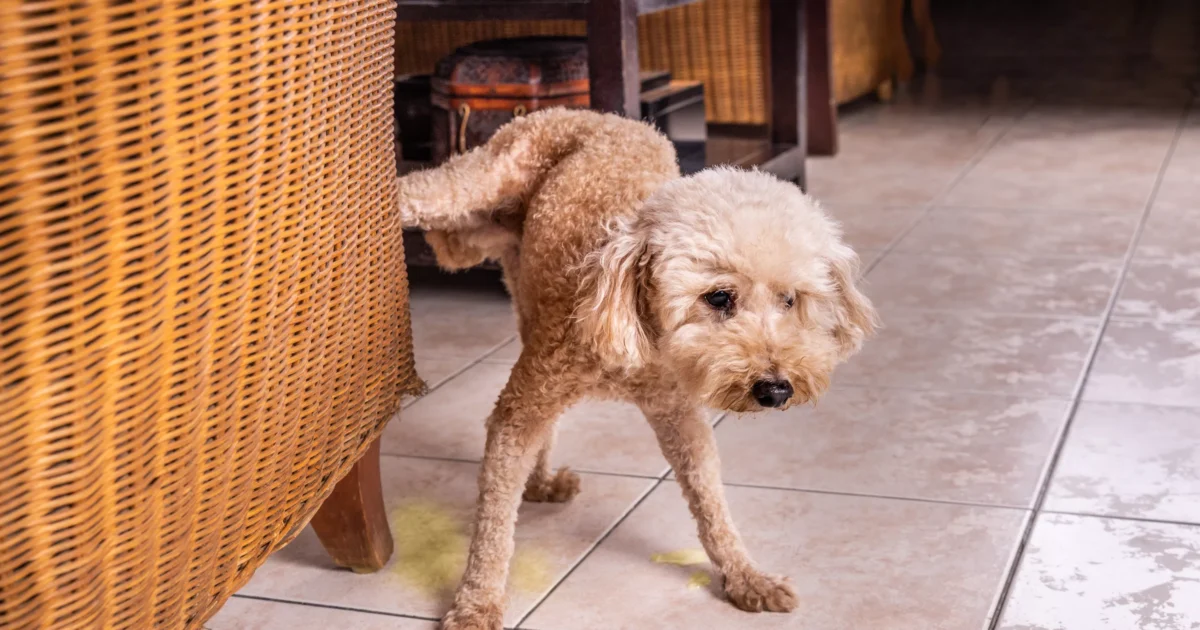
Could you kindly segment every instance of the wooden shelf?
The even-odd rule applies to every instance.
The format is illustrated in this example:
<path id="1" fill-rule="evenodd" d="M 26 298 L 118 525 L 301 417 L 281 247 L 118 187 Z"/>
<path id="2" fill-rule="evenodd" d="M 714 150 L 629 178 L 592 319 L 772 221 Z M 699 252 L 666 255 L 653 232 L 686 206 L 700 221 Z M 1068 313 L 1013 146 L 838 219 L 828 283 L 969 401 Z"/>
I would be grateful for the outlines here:
<path id="1" fill-rule="evenodd" d="M 436 20 L 457 21 L 508 20 L 586 20 L 589 0 L 398 0 L 397 19 L 409 21 L 431 21 Z M 637 14 L 651 13 L 694 2 L 699 0 L 637 0 Z"/>

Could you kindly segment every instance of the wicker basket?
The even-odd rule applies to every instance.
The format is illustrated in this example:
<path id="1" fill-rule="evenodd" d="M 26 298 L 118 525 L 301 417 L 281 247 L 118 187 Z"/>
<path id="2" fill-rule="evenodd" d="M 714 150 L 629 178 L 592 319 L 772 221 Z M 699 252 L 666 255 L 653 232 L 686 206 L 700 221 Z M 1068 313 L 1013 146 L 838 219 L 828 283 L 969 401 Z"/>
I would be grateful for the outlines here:
<path id="1" fill-rule="evenodd" d="M 401 234 L 397 220 L 391 91 L 394 9 L 388 0 L 344 0 L 332 2 L 194 0 L 190 3 L 15 0 L 0 3 L 0 471 L 0 628 L 197 628 L 269 555 L 294 535 L 396 411 L 403 393 L 420 385 L 413 371 Z"/>

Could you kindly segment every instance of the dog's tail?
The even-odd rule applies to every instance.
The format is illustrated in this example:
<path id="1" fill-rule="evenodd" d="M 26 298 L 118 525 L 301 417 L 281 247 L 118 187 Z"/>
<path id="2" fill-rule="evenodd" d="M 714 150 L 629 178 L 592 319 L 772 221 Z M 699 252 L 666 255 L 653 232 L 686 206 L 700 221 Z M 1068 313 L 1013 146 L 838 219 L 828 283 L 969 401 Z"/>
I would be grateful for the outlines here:
<path id="1" fill-rule="evenodd" d="M 452 157 L 439 167 L 410 174 L 400 178 L 400 217 L 406 227 L 417 227 L 427 230 L 449 230 L 478 227 L 484 224 L 495 224 L 494 216 L 501 211 L 518 205 L 534 191 L 548 171 L 604 126 L 600 122 L 609 115 L 582 110 L 549 109 L 519 118 L 504 126 L 485 144 L 466 153 Z"/>

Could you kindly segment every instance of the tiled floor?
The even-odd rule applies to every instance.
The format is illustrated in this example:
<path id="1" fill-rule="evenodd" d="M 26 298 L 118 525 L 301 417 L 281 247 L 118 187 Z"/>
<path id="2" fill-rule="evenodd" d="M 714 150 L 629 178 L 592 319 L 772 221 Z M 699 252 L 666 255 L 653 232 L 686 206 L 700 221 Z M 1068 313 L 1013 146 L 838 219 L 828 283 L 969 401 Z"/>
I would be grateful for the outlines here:
<path id="1" fill-rule="evenodd" d="M 563 417 L 554 459 L 583 471 L 583 493 L 569 506 L 525 505 L 518 528 L 518 550 L 537 558 L 542 581 L 511 587 L 508 624 L 538 630 L 733 628 L 975 630 L 1179 630 L 1200 628 L 1200 105 L 1172 90 L 1100 89 L 1085 81 L 1052 89 L 1031 81 L 1009 85 L 1007 98 L 982 98 L 974 87 L 942 85 L 936 99 L 918 92 L 890 106 L 864 106 L 845 116 L 840 156 L 811 162 L 811 189 L 846 226 L 847 237 L 869 262 L 868 291 L 881 309 L 887 328 L 836 375 L 834 389 L 817 408 L 745 417 L 715 417 L 729 500 L 747 544 L 765 568 L 792 575 L 803 603 L 794 615 L 747 615 L 723 602 L 717 583 L 689 586 L 699 568 L 654 563 L 652 554 L 698 546 L 690 517 L 648 428 L 631 406 L 587 403 Z M 517 353 L 513 318 L 502 291 L 425 285 L 414 286 L 413 307 L 419 368 L 434 389 L 408 406 L 384 434 L 384 491 L 390 506 L 433 505 L 461 526 L 470 516 L 486 415 Z M 213 629 L 433 629 L 448 593 L 424 590 L 403 570 L 404 552 L 378 575 L 336 571 L 310 531 L 273 557 L 208 625 Z"/>

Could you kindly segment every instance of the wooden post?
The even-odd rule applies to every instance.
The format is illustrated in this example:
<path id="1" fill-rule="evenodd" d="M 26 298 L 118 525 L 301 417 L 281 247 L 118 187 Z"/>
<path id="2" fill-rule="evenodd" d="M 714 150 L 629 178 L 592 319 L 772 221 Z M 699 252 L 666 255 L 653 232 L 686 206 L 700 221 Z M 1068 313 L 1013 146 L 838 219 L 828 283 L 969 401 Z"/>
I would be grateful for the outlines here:
<path id="1" fill-rule="evenodd" d="M 834 156 L 838 151 L 837 133 L 837 112 L 832 83 L 830 0 L 806 0 L 806 15 L 807 79 L 806 83 L 807 119 L 807 155 Z"/>
<path id="2" fill-rule="evenodd" d="M 590 0 L 587 10 L 587 28 L 591 109 L 616 113 L 635 119 L 640 118 L 638 41 L 637 30 L 637 0 Z"/>
<path id="3" fill-rule="evenodd" d="M 768 75 L 770 140 L 776 146 L 794 146 L 799 148 L 793 155 L 789 170 L 798 174 L 795 181 L 802 189 L 806 186 L 804 160 L 807 153 L 806 91 L 807 87 L 806 3 L 813 0 L 763 0 L 767 62 L 766 66 Z"/>

